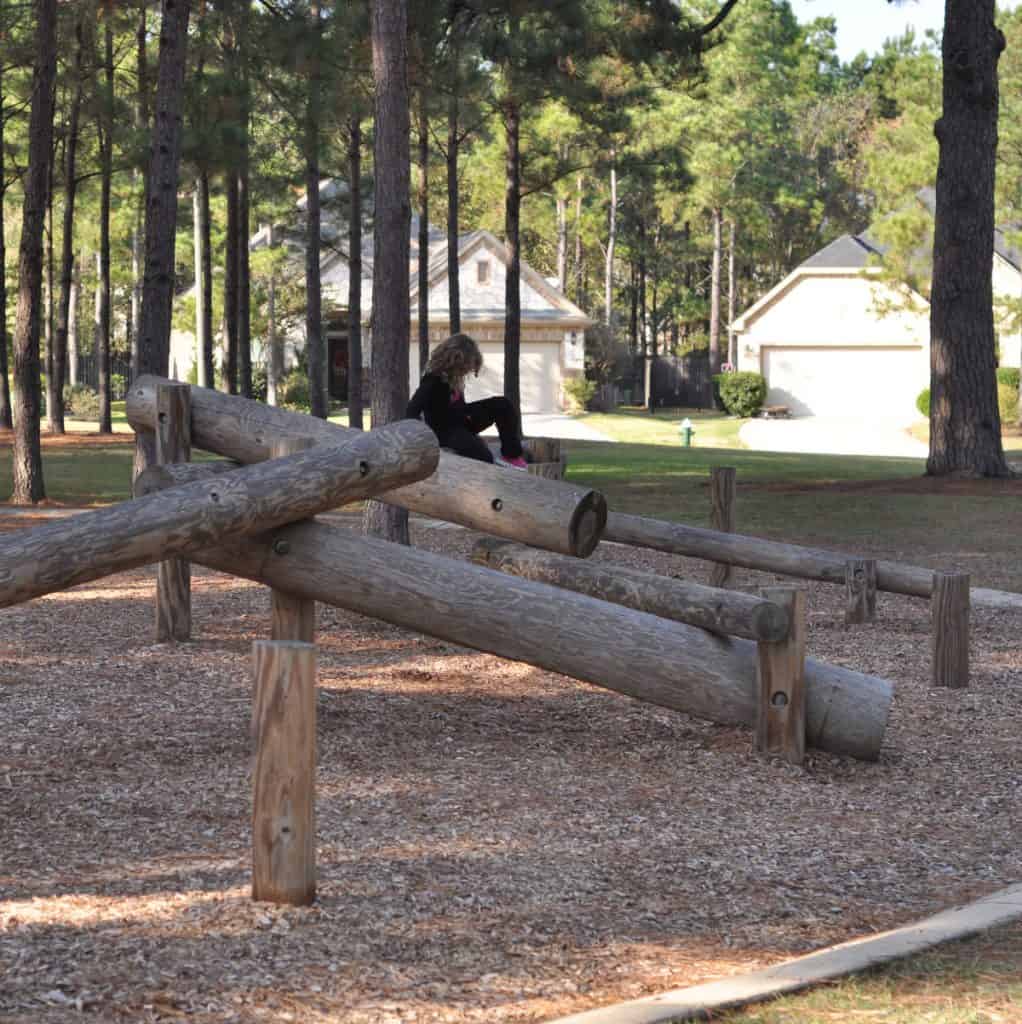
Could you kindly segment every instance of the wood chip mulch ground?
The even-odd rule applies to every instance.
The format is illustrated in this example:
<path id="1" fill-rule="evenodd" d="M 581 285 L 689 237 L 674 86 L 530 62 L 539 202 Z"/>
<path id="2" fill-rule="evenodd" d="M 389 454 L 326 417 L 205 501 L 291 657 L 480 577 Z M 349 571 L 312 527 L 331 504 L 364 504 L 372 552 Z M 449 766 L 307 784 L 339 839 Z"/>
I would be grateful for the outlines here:
<path id="1" fill-rule="evenodd" d="M 761 966 L 838 941 L 891 927 L 1022 879 L 1022 663 L 1017 616 L 974 612 L 972 686 L 961 692 L 930 688 L 928 604 L 881 594 L 878 623 L 849 629 L 842 625 L 839 588 L 810 584 L 810 650 L 814 656 L 893 679 L 897 693 L 882 758 L 872 765 L 813 751 L 803 769 L 752 756 L 748 731 L 708 724 L 523 665 L 499 660 L 331 608 L 320 608 L 317 793 L 319 897 L 311 909 L 282 909 L 249 901 L 250 642 L 267 635 L 268 593 L 256 585 L 194 570 L 194 643 L 153 645 L 153 571 L 125 574 L 0 613 L 0 1020 L 14 1024 L 53 1024 L 75 1020 L 233 1022 L 531 1022 Z M 701 563 L 606 545 L 593 557 L 705 581 L 708 567 Z M 474 538 L 465 531 L 416 523 L 415 544 L 465 558 Z M 963 555 L 965 567 L 996 586 L 997 565 Z M 862 553 L 925 563 L 923 552 L 879 550 Z M 774 581 L 765 574 L 740 573 L 743 590 Z"/>

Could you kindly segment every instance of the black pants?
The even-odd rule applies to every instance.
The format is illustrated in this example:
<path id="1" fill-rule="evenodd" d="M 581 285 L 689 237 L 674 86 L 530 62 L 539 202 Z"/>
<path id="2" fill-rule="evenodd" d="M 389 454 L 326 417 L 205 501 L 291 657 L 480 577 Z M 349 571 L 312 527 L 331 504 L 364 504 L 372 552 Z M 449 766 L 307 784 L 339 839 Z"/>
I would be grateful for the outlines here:
<path id="1" fill-rule="evenodd" d="M 517 458 L 523 455 L 520 420 L 517 410 L 506 397 L 496 396 L 465 404 L 466 417 L 464 424 L 460 424 L 449 430 L 440 439 L 441 446 L 449 448 L 459 455 L 469 458 L 492 463 L 495 459 L 487 443 L 477 434 L 494 424 L 497 428 L 500 440 L 501 454 L 507 458 Z"/>

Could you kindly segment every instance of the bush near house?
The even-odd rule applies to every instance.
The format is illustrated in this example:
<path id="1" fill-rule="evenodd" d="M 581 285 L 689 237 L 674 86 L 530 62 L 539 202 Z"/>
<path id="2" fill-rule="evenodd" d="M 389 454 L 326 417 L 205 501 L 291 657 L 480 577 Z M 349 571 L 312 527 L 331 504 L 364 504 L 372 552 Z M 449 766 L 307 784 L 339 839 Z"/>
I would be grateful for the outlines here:
<path id="1" fill-rule="evenodd" d="M 925 388 L 919 394 L 916 401 L 916 406 L 918 410 L 924 417 L 929 418 L 930 414 L 931 396 L 930 388 Z"/>
<path id="2" fill-rule="evenodd" d="M 1013 423 L 1019 419 L 1020 368 L 1003 367 L 996 370 L 998 403 L 1000 416 L 1002 424 Z"/>
<path id="3" fill-rule="evenodd" d="M 100 406 L 99 395 L 89 386 L 82 384 L 64 386 L 64 403 L 66 412 L 78 419 L 91 420 L 98 420 L 100 412 Z"/>
<path id="4" fill-rule="evenodd" d="M 722 374 L 719 383 L 721 400 L 727 412 L 740 417 L 753 417 L 760 411 L 767 393 L 767 382 L 761 374 L 747 371 Z"/>
<path id="5" fill-rule="evenodd" d="M 585 410 L 597 391 L 597 382 L 581 377 L 572 377 L 564 380 L 563 387 L 565 392 L 579 411 Z"/>
<path id="6" fill-rule="evenodd" d="M 294 411 L 309 412 L 311 405 L 311 393 L 308 376 L 305 372 L 299 369 L 294 369 L 285 377 L 281 391 L 279 404 L 283 407 Z"/>

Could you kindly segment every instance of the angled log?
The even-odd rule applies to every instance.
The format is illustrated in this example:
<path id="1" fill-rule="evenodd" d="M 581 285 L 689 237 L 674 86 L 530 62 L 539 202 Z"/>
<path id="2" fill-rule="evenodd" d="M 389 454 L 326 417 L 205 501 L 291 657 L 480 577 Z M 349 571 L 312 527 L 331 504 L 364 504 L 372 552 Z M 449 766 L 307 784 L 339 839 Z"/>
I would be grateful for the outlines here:
<path id="1" fill-rule="evenodd" d="M 435 475 L 387 493 L 380 500 L 418 513 L 570 555 L 586 558 L 598 543 L 606 521 L 606 501 L 597 491 L 493 466 L 442 452 Z M 335 444 L 359 433 L 313 417 L 273 407 L 258 402 L 192 386 L 191 395 L 193 446 L 248 464 L 268 459 L 275 438 L 311 435 L 318 444 Z M 129 390 L 126 403 L 129 421 L 136 430 L 152 430 L 155 418 L 155 393 L 163 378 L 146 375 L 138 378 Z"/>
<path id="2" fill-rule="evenodd" d="M 159 493 L 82 514 L 27 531 L 0 536 L 0 607 L 10 606 L 45 594 L 216 543 L 229 534 L 262 531 L 333 508 L 352 500 L 369 497 L 433 473 L 438 455 L 437 439 L 423 423 L 403 421 L 358 436 L 346 445 L 317 447 L 298 454 Z"/>
<path id="3" fill-rule="evenodd" d="M 133 487 L 133 496 L 137 498 L 176 486 L 193 483 L 200 480 L 207 481 L 215 476 L 240 469 L 241 464 L 232 460 L 218 459 L 195 462 L 151 466 L 141 472 L 135 479 Z"/>
<path id="4" fill-rule="evenodd" d="M 754 724 L 758 691 L 756 643 L 739 639 L 725 639 L 693 627 L 531 581 L 509 577 L 486 568 L 370 538 L 319 521 L 292 525 L 256 538 L 234 538 L 192 555 L 192 561 L 310 599 L 341 607 L 449 641 L 568 675 L 645 701 L 728 724 Z M 878 757 L 892 696 L 892 686 L 885 680 L 810 660 L 806 662 L 807 741 L 816 747 L 865 759 Z"/>
<path id="5" fill-rule="evenodd" d="M 643 517 L 611 512 L 602 538 L 609 541 L 669 552 L 688 557 L 728 563 L 746 568 L 843 585 L 849 555 L 737 534 L 731 534 Z M 933 570 L 884 560 L 876 560 L 876 590 L 928 598 L 933 594 Z M 1022 594 L 974 587 L 970 592 L 972 606 L 1022 611 Z"/>
<path id="6" fill-rule="evenodd" d="M 744 637 L 752 640 L 777 642 L 787 636 L 789 620 L 785 608 L 761 598 L 737 592 L 713 588 L 620 566 L 582 561 L 493 538 L 482 538 L 475 546 L 471 558 L 477 564 L 522 578 L 551 585 L 701 628 L 717 634 Z"/>

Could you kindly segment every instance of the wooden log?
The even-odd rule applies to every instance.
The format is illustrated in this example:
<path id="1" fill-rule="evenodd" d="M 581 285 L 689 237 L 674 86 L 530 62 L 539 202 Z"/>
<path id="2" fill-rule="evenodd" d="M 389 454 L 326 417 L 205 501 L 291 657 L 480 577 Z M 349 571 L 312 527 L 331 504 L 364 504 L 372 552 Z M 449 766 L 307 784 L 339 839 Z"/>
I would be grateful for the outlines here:
<path id="1" fill-rule="evenodd" d="M 241 464 L 232 460 L 216 459 L 162 466 L 156 465 L 146 469 L 135 478 L 132 495 L 137 498 L 173 487 L 210 479 L 221 474 L 231 472 L 241 468 Z"/>
<path id="2" fill-rule="evenodd" d="M 533 475 L 553 480 L 563 480 L 564 466 L 560 461 L 555 462 L 533 462 L 528 464 L 528 472 Z"/>
<path id="3" fill-rule="evenodd" d="M 475 546 L 471 558 L 477 564 L 522 578 L 551 585 L 676 621 L 700 627 L 716 634 L 738 636 L 758 641 L 778 641 L 788 633 L 788 613 L 784 608 L 754 596 L 714 588 L 615 565 L 599 564 L 541 551 L 496 538 L 482 538 Z"/>
<path id="4" fill-rule="evenodd" d="M 931 602 L 932 626 L 932 661 L 933 683 L 936 687 L 967 688 L 969 683 L 969 621 L 970 615 L 969 574 L 963 573 L 935 572 L 933 579 L 933 596 Z"/>
<path id="5" fill-rule="evenodd" d="M 191 633 L 191 611 L 190 568 L 187 560 L 174 558 L 157 564 L 157 580 L 155 610 L 157 643 L 189 640 Z M 155 431 L 157 464 L 163 465 L 188 462 L 190 458 L 190 396 L 188 384 L 168 382 L 157 387 L 157 419 Z"/>
<path id="6" fill-rule="evenodd" d="M 753 725 L 757 699 L 756 644 L 740 639 L 724 639 L 699 629 L 545 585 L 511 577 L 481 567 L 352 533 L 318 521 L 288 526 L 259 538 L 235 538 L 191 556 L 206 566 L 457 643 L 568 675 L 636 698 L 723 723 Z M 891 684 L 884 680 L 809 660 L 806 666 L 808 742 L 820 748 L 865 759 L 878 757 L 892 695 Z"/>
<path id="7" fill-rule="evenodd" d="M 388 493 L 380 500 L 418 513 L 456 523 L 491 534 L 580 557 L 588 557 L 600 539 L 606 519 L 606 501 L 599 492 L 524 473 L 514 473 L 442 451 L 436 474 Z M 247 464 L 267 459 L 273 438 L 312 435 L 318 444 L 335 444 L 357 432 L 309 416 L 271 407 L 258 402 L 192 386 L 192 445 Z M 134 382 L 127 395 L 128 419 L 136 430 L 152 429 L 155 413 L 155 389 L 161 378 L 143 375 Z"/>
<path id="8" fill-rule="evenodd" d="M 314 601 L 294 596 L 286 592 L 271 588 L 271 639 L 278 641 L 295 641 L 312 644 L 315 637 L 316 605 Z M 311 438 L 281 438 L 272 445 L 271 458 L 281 458 L 310 448 L 315 444 Z"/>
<path id="9" fill-rule="evenodd" d="M 359 431 L 351 442 L 338 446 L 319 446 L 308 451 L 174 489 L 89 512 L 27 531 L 0 535 L 0 607 L 9 606 L 84 582 L 214 544 L 228 534 L 262 531 L 333 508 L 352 500 L 369 497 L 434 472 L 438 454 L 436 438 L 423 423 L 404 421 L 363 434 Z"/>
<path id="10" fill-rule="evenodd" d="M 850 555 L 736 534 L 729 534 L 638 516 L 610 512 L 603 538 L 608 541 L 665 551 L 693 558 L 722 562 L 751 569 L 845 585 L 845 566 Z M 933 591 L 933 570 L 884 560 L 876 560 L 877 590 L 929 598 Z M 971 588 L 971 605 L 1004 610 L 1022 610 L 1022 594 L 983 588 Z"/>
<path id="11" fill-rule="evenodd" d="M 542 437 L 524 439 L 523 446 L 532 456 L 536 463 L 560 463 L 562 456 L 562 444 L 560 438 Z"/>
<path id="12" fill-rule="evenodd" d="M 876 616 L 876 559 L 867 559 L 851 558 L 846 561 L 845 579 L 846 606 L 844 619 L 846 624 L 857 624 L 873 622 Z"/>
<path id="13" fill-rule="evenodd" d="M 253 744 L 252 899 L 283 904 L 306 905 L 314 901 L 316 888 L 315 841 L 315 776 L 316 754 L 315 696 L 316 648 L 308 643 L 273 641 L 254 641 L 253 652 L 255 685 L 252 724 Z"/>
<path id="14" fill-rule="evenodd" d="M 789 587 L 770 587 L 762 589 L 764 597 L 787 610 L 790 622 L 789 634 L 778 642 L 763 642 L 758 645 L 758 675 L 759 685 L 755 742 L 756 751 L 781 755 L 792 764 L 802 764 L 805 755 L 806 731 L 805 654 L 806 650 L 806 592 Z"/>
<path id="15" fill-rule="evenodd" d="M 736 469 L 732 467 L 711 467 L 711 523 L 714 530 L 726 533 L 734 533 L 736 525 Z M 729 563 L 714 563 L 711 569 L 709 582 L 711 586 L 721 588 L 728 586 L 733 579 L 733 566 Z"/>

